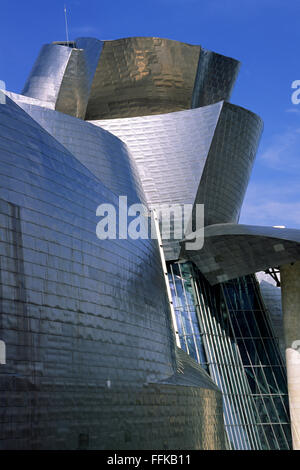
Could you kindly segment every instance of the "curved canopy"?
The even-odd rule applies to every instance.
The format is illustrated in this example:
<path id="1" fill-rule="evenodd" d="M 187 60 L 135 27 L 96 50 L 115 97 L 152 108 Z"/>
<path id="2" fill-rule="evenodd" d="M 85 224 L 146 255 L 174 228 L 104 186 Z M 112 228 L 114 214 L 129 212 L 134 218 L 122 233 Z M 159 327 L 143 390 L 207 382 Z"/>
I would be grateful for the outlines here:
<path id="1" fill-rule="evenodd" d="M 231 224 L 217 224 L 205 227 L 204 232 L 204 245 L 202 249 L 198 250 L 187 250 L 185 247 L 185 240 L 181 241 L 182 248 L 181 257 L 187 258 L 193 261 L 212 285 L 245 275 L 281 265 L 290 263 L 300 259 L 300 230 L 271 227 Z M 196 239 L 203 235 L 203 232 L 195 232 Z"/>

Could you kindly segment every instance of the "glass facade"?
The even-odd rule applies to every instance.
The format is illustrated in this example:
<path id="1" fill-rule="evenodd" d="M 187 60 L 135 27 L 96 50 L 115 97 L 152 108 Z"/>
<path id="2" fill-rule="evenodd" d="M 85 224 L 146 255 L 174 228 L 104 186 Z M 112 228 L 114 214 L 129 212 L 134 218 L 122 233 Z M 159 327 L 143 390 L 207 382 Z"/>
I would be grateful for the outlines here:
<path id="1" fill-rule="evenodd" d="M 255 275 L 250 275 L 212 287 L 194 265 L 189 263 L 170 263 L 168 267 L 169 278 L 181 347 L 204 367 L 222 391 L 224 408 L 224 420 L 227 433 L 229 448 L 242 450 L 287 449 L 291 448 L 291 442 L 286 375 L 285 369 L 267 312 L 263 305 Z"/>

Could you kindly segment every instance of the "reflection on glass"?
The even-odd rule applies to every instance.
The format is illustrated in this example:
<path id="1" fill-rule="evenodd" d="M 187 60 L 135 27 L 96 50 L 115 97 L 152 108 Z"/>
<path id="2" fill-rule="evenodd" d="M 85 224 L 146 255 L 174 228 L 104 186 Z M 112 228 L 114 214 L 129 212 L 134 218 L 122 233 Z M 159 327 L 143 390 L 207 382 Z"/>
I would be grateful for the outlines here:
<path id="1" fill-rule="evenodd" d="M 269 319 L 262 302 L 255 276 L 247 276 L 212 287 L 208 283 L 193 264 L 189 263 L 170 263 L 168 267 L 170 284 L 182 348 L 204 367 L 222 391 L 224 404 L 224 420 L 230 448 L 235 449 L 287 449 L 291 447 L 291 436 L 289 424 L 288 403 L 285 366 L 282 361 L 276 340 L 273 335 Z"/>

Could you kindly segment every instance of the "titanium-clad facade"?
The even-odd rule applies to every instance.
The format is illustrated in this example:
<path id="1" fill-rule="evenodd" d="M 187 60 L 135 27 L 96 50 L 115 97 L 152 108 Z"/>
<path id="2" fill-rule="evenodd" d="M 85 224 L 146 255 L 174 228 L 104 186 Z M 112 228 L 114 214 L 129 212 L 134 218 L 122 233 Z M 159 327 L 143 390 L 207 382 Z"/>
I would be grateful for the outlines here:
<path id="1" fill-rule="evenodd" d="M 262 121 L 256 114 L 228 102 L 239 68 L 239 62 L 197 46 L 166 39 L 137 37 L 106 41 L 84 38 L 44 45 L 21 94 L 6 92 L 6 100 L 0 107 L 0 340 L 6 344 L 6 363 L 0 365 L 0 449 L 286 449 L 291 447 L 285 368 L 253 272 L 299 259 L 300 237 L 297 230 L 279 232 L 274 228 L 238 226 L 239 216 L 262 130 Z M 157 207 L 204 204 L 205 243 L 202 250 L 186 250 L 184 232 L 181 239 L 162 239 L 158 225 L 155 238 L 120 236 L 121 218 L 115 218 L 115 237 L 97 237 L 98 205 L 112 206 L 117 216 L 121 195 L 130 204 L 142 204 L 155 217 Z"/>
<path id="2" fill-rule="evenodd" d="M 54 104 L 56 110 L 80 118 L 84 118 L 94 75 L 102 48 L 102 42 L 98 40 L 89 38 L 79 38 L 76 43 L 70 43 L 46 44 L 41 50 L 23 90 L 22 94 L 34 98 Z"/>
<path id="3" fill-rule="evenodd" d="M 138 167 L 148 204 L 151 208 L 164 204 L 205 204 L 204 225 L 234 222 L 238 221 L 241 208 L 250 176 L 262 129 L 262 121 L 258 116 L 240 107 L 224 102 L 187 111 L 126 119 L 114 119 L 102 121 L 90 121 L 113 133 L 126 143 Z M 170 260 L 178 258 L 180 247 L 165 241 L 165 257 Z"/>
<path id="4" fill-rule="evenodd" d="M 230 100 L 231 93 L 240 68 L 240 63 L 233 59 L 201 48 L 192 98 L 192 108 L 202 107 L 203 106 L 225 100 L 226 101 Z"/>
<path id="5" fill-rule="evenodd" d="M 145 196 L 135 163 L 131 157 L 125 143 L 110 133 L 85 121 L 77 119 L 62 113 L 39 106 L 25 103 L 19 100 L 19 96 L 14 96 L 14 101 L 48 132 L 53 137 L 67 149 L 105 185 L 110 190 L 117 195 L 126 195 L 130 204 L 135 203 L 139 201 L 145 203 Z"/>
<path id="6" fill-rule="evenodd" d="M 107 119 L 160 114 L 200 107 L 230 99 L 231 92 L 239 70 L 239 61 L 204 49 L 200 46 L 167 39 L 148 37 L 135 37 L 103 42 L 93 38 L 79 38 L 71 42 L 56 42 L 43 47 L 21 94 L 57 104 L 55 109 L 88 120 Z"/>
<path id="7" fill-rule="evenodd" d="M 7 345 L 7 363 L 1 367 L 1 448 L 76 448 L 86 444 L 91 448 L 173 447 L 221 448 L 225 445 L 222 431 L 222 409 L 220 392 L 207 375 L 176 352 L 156 240 L 98 240 L 95 234 L 95 208 L 103 201 L 116 204 L 117 196 L 66 149 L 8 98 L 5 106 L 1 106 L 1 225 L 4 236 L 1 240 L 1 338 Z M 208 434 L 200 425 L 209 409 L 213 416 Z M 108 143 L 111 138 L 122 151 L 124 144 L 108 134 Z M 170 423 L 170 416 L 177 421 L 176 427 Z"/>
<path id="8" fill-rule="evenodd" d="M 222 107 L 222 102 L 213 105 L 192 110 L 156 115 L 131 118 L 113 119 L 102 121 L 90 121 L 95 125 L 105 129 L 117 136 L 129 147 L 132 158 L 137 166 L 149 208 L 154 209 L 163 205 L 167 206 L 175 204 L 182 208 L 184 204 L 193 205 L 199 184 L 209 152 Z M 163 238 L 165 259 L 177 259 L 180 251 L 179 241 Z"/>
<path id="9" fill-rule="evenodd" d="M 222 102 L 199 109 L 143 117 L 89 121 L 107 130 L 121 139 L 128 147 L 133 158 L 137 165 L 149 207 L 161 204 L 174 204 L 193 203 L 218 121 L 222 106 Z M 178 184 L 180 177 L 182 182 Z"/>
<path id="10" fill-rule="evenodd" d="M 21 94 L 27 96 L 55 104 L 58 96 L 63 76 L 69 60 L 72 53 L 72 49 L 66 46 L 51 44 L 45 44 L 42 48 L 25 85 Z"/>
<path id="11" fill-rule="evenodd" d="M 95 74 L 86 116 L 88 120 L 137 116 L 154 114 L 158 114 L 187 109 L 190 107 L 200 50 L 200 47 L 160 38 L 142 38 L 128 38 L 111 41 L 105 41 L 97 70 Z"/>
<path id="12" fill-rule="evenodd" d="M 205 216 L 204 225 L 208 226 L 212 224 L 229 223 L 237 223 L 253 165 L 262 130 L 262 120 L 255 114 L 245 109 L 229 103 L 224 103 L 201 180 L 198 189 L 195 202 L 205 206 Z"/>

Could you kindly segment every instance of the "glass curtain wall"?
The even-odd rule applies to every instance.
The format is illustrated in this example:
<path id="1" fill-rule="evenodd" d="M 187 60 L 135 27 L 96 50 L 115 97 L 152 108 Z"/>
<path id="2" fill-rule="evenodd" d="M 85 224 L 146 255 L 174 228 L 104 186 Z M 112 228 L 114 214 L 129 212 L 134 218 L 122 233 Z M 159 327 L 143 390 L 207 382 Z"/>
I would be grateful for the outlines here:
<path id="1" fill-rule="evenodd" d="M 273 334 L 269 318 L 261 300 L 258 284 L 254 275 L 247 276 L 212 287 L 192 263 L 170 263 L 168 267 L 169 278 L 181 347 L 204 367 L 222 391 L 224 404 L 224 420 L 228 438 L 229 448 L 242 450 L 253 449 L 290 449 L 291 445 L 286 376 L 285 370 L 276 340 Z"/>

